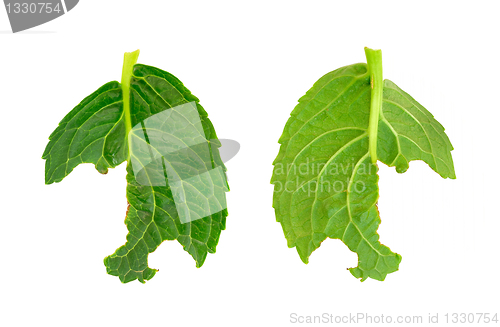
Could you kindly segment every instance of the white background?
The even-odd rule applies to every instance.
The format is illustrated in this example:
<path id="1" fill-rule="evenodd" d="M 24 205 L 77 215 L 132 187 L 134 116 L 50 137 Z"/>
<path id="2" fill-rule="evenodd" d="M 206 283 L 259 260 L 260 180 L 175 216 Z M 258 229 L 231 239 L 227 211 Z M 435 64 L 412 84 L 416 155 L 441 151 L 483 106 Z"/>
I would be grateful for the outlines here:
<path id="1" fill-rule="evenodd" d="M 290 313 L 305 315 L 364 313 L 375 315 L 424 315 L 439 313 L 441 323 L 446 313 L 499 313 L 499 205 L 498 137 L 500 74 L 498 2 L 385 1 L 381 3 L 345 1 L 86 1 L 82 1 L 69 13 L 53 21 L 18 34 L 11 34 L 6 12 L 0 8 L 0 79 L 1 139 L 0 290 L 0 326 L 290 326 Z M 174 73 L 202 101 L 220 137 L 240 141 L 242 151 L 227 164 L 231 190 L 227 197 L 229 216 L 215 255 L 210 253 L 201 269 L 177 242 L 164 242 L 149 258 L 150 267 L 160 270 L 145 286 L 136 281 L 122 285 L 116 277 L 107 275 L 102 260 L 125 242 L 125 164 L 102 176 L 89 164 L 81 165 L 59 184 L 44 185 L 44 162 L 41 157 L 49 136 L 60 120 L 80 101 L 107 81 L 120 80 L 123 52 L 140 49 L 139 61 Z M 392 80 L 426 107 L 445 128 L 455 148 L 453 152 L 457 180 L 442 179 L 423 162 L 412 162 L 404 175 L 380 163 L 380 240 L 403 257 L 399 271 L 388 275 L 384 282 L 356 280 L 345 268 L 357 266 L 357 256 L 338 240 L 326 240 L 304 266 L 294 249 L 288 249 L 279 223 L 275 222 L 272 204 L 271 165 L 279 149 L 278 139 L 296 102 L 323 74 L 342 66 L 365 61 L 363 46 L 383 49 L 384 77 Z"/>

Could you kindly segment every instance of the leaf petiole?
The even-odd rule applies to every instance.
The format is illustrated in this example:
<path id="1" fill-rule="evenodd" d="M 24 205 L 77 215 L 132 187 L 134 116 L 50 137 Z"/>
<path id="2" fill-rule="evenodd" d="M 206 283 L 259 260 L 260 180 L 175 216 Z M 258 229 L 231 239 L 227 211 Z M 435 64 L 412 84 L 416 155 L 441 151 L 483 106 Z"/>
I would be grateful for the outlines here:
<path id="1" fill-rule="evenodd" d="M 130 82 L 133 72 L 133 68 L 137 61 L 140 51 L 141 50 L 137 50 L 132 52 L 126 52 L 124 55 L 121 84 L 122 91 L 123 97 L 123 108 L 126 133 L 127 136 L 132 127 L 131 125 L 130 106 Z"/>

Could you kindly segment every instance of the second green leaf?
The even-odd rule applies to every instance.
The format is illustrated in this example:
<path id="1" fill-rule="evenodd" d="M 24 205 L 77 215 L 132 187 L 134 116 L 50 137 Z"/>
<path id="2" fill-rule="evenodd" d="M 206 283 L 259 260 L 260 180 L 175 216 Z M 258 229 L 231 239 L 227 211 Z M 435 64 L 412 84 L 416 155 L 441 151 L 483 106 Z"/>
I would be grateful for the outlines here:
<path id="1" fill-rule="evenodd" d="M 441 124 L 418 102 L 392 82 L 382 78 L 382 51 L 365 48 L 367 63 L 360 63 L 340 68 L 321 77 L 299 101 L 287 122 L 279 142 L 280 150 L 274 162 L 274 168 L 271 182 L 274 186 L 273 205 L 277 220 L 282 226 L 289 247 L 296 247 L 302 262 L 307 263 L 312 252 L 317 249 L 326 238 L 341 239 L 358 257 L 358 266 L 349 269 L 352 275 L 363 280 L 370 278 L 382 281 L 388 274 L 398 270 L 402 257 L 380 242 L 377 232 L 380 221 L 377 203 L 379 195 L 378 190 L 377 160 L 396 169 L 400 173 L 406 172 L 411 160 L 423 160 L 442 177 L 454 179 L 455 175 L 451 152 L 453 148 Z"/>

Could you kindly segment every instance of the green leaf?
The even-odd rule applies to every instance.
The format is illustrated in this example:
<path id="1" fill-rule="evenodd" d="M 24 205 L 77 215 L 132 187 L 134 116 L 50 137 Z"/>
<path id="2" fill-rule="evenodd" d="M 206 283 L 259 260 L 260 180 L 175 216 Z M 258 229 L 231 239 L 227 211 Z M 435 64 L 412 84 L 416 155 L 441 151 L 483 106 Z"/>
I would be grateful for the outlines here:
<path id="1" fill-rule="evenodd" d="M 325 75 L 316 82 L 293 110 L 280 139 L 280 151 L 274 162 L 274 168 L 271 182 L 274 186 L 273 204 L 277 219 L 281 224 L 289 247 L 296 247 L 302 262 L 307 263 L 312 252 L 327 238 L 340 239 L 358 256 L 358 267 L 348 269 L 352 274 L 363 281 L 369 277 L 378 280 L 384 280 L 387 274 L 398 270 L 401 256 L 380 243 L 377 231 L 380 221 L 377 205 L 378 191 L 377 159 L 403 173 L 411 160 L 422 160 L 443 177 L 456 178 L 450 152 L 453 148 L 442 127 L 427 110 L 393 83 L 382 79 L 381 52 L 366 48 L 368 64 L 361 63 L 340 68 Z"/>
<path id="2" fill-rule="evenodd" d="M 46 183 L 59 182 L 81 163 L 93 163 L 101 174 L 127 160 L 127 199 L 129 203 L 125 223 L 128 229 L 127 242 L 104 260 L 107 272 L 118 277 L 125 283 L 136 279 L 143 282 L 152 278 L 158 270 L 148 267 L 147 257 L 165 240 L 178 240 L 185 250 L 195 259 L 197 267 L 201 267 L 208 253 L 214 253 L 227 216 L 225 192 L 229 190 L 225 173 L 226 169 L 218 151 L 220 143 L 206 112 L 197 99 L 176 77 L 157 68 L 135 63 L 138 55 L 138 51 L 125 54 L 124 66 L 121 84 L 117 82 L 108 83 L 86 98 L 65 117 L 53 133 L 43 155 L 46 160 Z"/>

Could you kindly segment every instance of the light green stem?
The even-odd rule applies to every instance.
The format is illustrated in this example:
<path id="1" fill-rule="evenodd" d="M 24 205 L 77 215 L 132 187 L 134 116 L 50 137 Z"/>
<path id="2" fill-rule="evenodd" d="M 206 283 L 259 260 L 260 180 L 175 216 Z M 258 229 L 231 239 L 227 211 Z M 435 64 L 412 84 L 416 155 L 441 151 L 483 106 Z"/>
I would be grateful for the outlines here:
<path id="1" fill-rule="evenodd" d="M 122 89 L 123 101 L 123 108 L 124 116 L 126 131 L 127 136 L 132 127 L 131 125 L 130 106 L 130 82 L 133 72 L 133 68 L 137 61 L 139 54 L 140 50 L 137 50 L 133 52 L 126 52 L 124 55 L 121 84 Z"/>
<path id="2" fill-rule="evenodd" d="M 382 107 L 383 89 L 382 57 L 382 54 L 381 50 L 375 50 L 365 47 L 365 54 L 367 59 L 368 71 L 370 75 L 371 91 L 371 95 L 370 112 L 368 132 L 369 134 L 369 153 L 373 164 L 376 164 L 377 160 L 377 144 L 378 126 L 381 108 Z"/>

